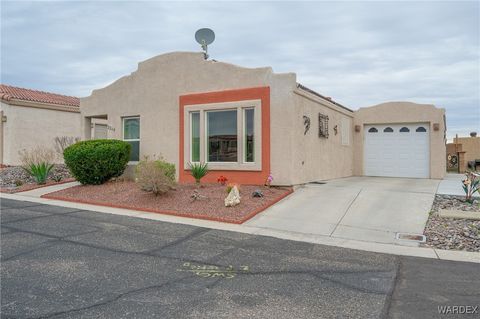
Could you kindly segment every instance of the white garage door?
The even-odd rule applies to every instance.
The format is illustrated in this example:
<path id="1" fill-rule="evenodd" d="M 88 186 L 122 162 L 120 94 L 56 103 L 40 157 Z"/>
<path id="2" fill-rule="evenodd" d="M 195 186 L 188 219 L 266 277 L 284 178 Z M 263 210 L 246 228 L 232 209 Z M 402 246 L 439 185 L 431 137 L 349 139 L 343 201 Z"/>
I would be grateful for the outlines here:
<path id="1" fill-rule="evenodd" d="M 365 141 L 364 146 L 364 172 L 366 176 L 408 177 L 419 178 L 429 178 L 430 174 L 429 167 L 430 158 L 429 151 L 429 125 L 426 123 L 418 124 L 371 125 L 365 125 L 364 130 Z"/>

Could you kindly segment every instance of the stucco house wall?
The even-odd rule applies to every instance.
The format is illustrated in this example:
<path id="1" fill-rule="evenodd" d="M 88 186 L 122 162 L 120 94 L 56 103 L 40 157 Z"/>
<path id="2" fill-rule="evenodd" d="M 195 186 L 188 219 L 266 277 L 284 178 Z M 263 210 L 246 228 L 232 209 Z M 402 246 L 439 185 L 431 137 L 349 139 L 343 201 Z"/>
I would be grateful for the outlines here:
<path id="1" fill-rule="evenodd" d="M 176 52 L 161 55 L 139 63 L 138 70 L 102 89 L 94 90 L 90 96 L 81 99 L 81 108 L 85 138 L 89 138 L 91 118 L 106 118 L 109 128 L 108 137 L 122 139 L 122 117 L 140 116 L 140 157 L 145 156 L 160 155 L 176 165 L 178 174 L 181 180 L 186 178 L 185 174 L 179 174 L 186 168 L 179 156 L 181 146 L 179 134 L 181 122 L 178 103 L 189 105 L 209 100 L 219 104 L 223 95 L 228 100 L 235 96 L 246 96 L 247 92 L 268 87 L 269 113 L 269 170 L 261 172 L 263 177 L 255 179 L 256 183 L 263 183 L 266 176 L 270 173 L 274 176 L 274 184 L 279 185 L 298 184 L 320 179 L 348 176 L 352 174 L 353 146 L 338 147 L 338 135 L 322 141 L 316 133 L 316 113 L 323 111 L 331 116 L 332 122 L 337 122 L 340 117 L 352 118 L 352 114 L 340 111 L 332 103 L 320 103 L 318 97 L 298 95 L 296 77 L 295 73 L 275 74 L 270 67 L 250 69 L 221 62 L 205 60 L 202 53 Z M 312 114 L 312 129 L 308 136 L 303 135 L 303 113 Z M 212 171 L 205 180 L 215 181 L 220 171 Z M 229 172 L 236 179 L 242 180 L 241 174 L 237 172 Z"/>
<path id="2" fill-rule="evenodd" d="M 327 98 L 298 84 L 295 73 L 276 74 L 269 68 L 245 68 L 221 62 L 204 59 L 203 53 L 183 52 L 174 52 L 161 55 L 139 63 L 137 70 L 104 88 L 93 91 L 91 95 L 80 100 L 82 116 L 82 130 L 85 140 L 92 137 L 91 123 L 100 119 L 108 124 L 108 138 L 123 139 L 122 117 L 140 116 L 140 156 L 160 156 L 176 165 L 178 178 L 182 182 L 193 180 L 188 173 L 188 162 L 190 157 L 188 113 L 193 111 L 200 112 L 200 123 L 204 123 L 205 111 L 211 108 L 223 109 L 242 102 L 255 104 L 256 115 L 262 116 L 260 129 L 254 136 L 261 135 L 261 160 L 253 164 L 240 162 L 235 168 L 229 164 L 211 163 L 211 173 L 204 178 L 208 182 L 215 182 L 219 175 L 224 175 L 234 182 L 262 184 L 270 172 L 274 178 L 274 185 L 292 185 L 355 175 L 363 175 L 363 126 L 367 124 L 386 123 L 430 123 L 430 178 L 442 178 L 445 172 L 445 131 L 444 110 L 436 108 L 432 105 L 422 105 L 405 102 L 386 103 L 354 112 Z M 318 137 L 318 112 L 329 117 L 329 138 Z M 305 135 L 304 116 L 310 117 L 310 129 Z M 206 152 L 204 144 L 199 146 L 202 159 Z M 355 125 L 361 125 L 361 132 L 355 132 Z M 200 136 L 204 136 L 205 128 L 200 128 Z M 239 136 L 239 153 L 243 147 Z"/>
<path id="3" fill-rule="evenodd" d="M 361 108 L 354 113 L 354 125 L 360 126 L 360 131 L 354 133 L 354 175 L 361 176 L 364 174 L 364 156 L 363 152 L 364 148 L 364 126 L 370 124 L 425 123 L 429 123 L 430 127 L 430 178 L 439 179 L 444 178 L 446 171 L 445 155 L 446 153 L 446 143 L 445 134 L 446 130 L 445 121 L 445 110 L 441 108 L 437 108 L 433 105 L 423 104 L 419 104 L 408 102 L 389 102 L 365 108 Z"/>
<path id="4" fill-rule="evenodd" d="M 352 133 L 353 121 L 353 112 L 345 110 L 333 104 L 323 100 L 307 92 L 295 89 L 294 94 L 294 113 L 292 119 L 292 129 L 294 143 L 292 149 L 293 159 L 291 167 L 292 176 L 291 180 L 293 184 L 297 184 L 343 177 L 352 176 L 353 172 L 353 137 Z M 329 138 L 319 137 L 319 131 L 318 116 L 319 112 L 329 117 L 328 125 L 329 129 Z M 342 146 L 341 133 L 342 119 L 348 126 L 349 143 Z M 310 129 L 305 133 L 305 129 L 303 116 L 307 116 L 310 120 Z M 333 131 L 337 125 L 337 134 Z"/>
<path id="5" fill-rule="evenodd" d="M 72 111 L 63 111 L 56 109 L 59 106 L 53 106 L 49 108 L 43 105 L 34 107 L 10 104 L 1 101 L 1 109 L 5 120 L 2 126 L 2 132 L 3 156 L 2 163 L 8 165 L 19 165 L 21 164 L 18 152 L 24 149 L 29 150 L 39 146 L 54 149 L 54 138 L 64 136 L 81 137 L 81 118 L 78 110 Z M 61 162 L 61 158 L 57 161 Z"/>

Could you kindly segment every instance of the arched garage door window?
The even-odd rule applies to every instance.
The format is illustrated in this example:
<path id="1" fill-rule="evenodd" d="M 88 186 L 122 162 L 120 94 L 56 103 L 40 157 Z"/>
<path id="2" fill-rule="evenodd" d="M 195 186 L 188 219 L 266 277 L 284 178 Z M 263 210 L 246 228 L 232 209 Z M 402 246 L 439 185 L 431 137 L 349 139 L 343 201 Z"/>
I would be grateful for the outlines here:
<path id="1" fill-rule="evenodd" d="M 416 132 L 426 132 L 426 129 L 423 127 L 418 127 L 416 130 Z"/>
<path id="2" fill-rule="evenodd" d="M 376 133 L 379 131 L 375 128 L 373 127 L 369 129 L 368 132 L 371 133 Z"/>
<path id="3" fill-rule="evenodd" d="M 404 133 L 410 132 L 410 130 L 406 127 L 402 127 L 399 131 L 399 132 Z"/>
<path id="4" fill-rule="evenodd" d="M 390 133 L 394 132 L 392 128 L 390 127 L 388 127 L 384 129 L 383 132 Z"/>

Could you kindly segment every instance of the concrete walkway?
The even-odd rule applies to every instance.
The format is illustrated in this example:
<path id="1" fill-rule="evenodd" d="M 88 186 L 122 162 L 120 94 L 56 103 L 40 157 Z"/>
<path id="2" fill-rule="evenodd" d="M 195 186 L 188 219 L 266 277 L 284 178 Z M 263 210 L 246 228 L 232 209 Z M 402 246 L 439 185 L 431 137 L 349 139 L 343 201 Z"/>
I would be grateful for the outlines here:
<path id="1" fill-rule="evenodd" d="M 439 181 L 435 180 L 420 179 L 363 177 L 351 177 L 329 181 L 324 185 L 310 184 L 299 189 L 286 200 L 272 207 L 246 223 L 250 226 L 290 231 L 363 241 L 413 246 L 418 246 L 418 242 L 396 239 L 397 233 L 422 234 L 430 211 Z"/>
<path id="2" fill-rule="evenodd" d="M 462 187 L 462 185 L 461 181 L 466 178 L 464 174 L 446 174 L 445 178 L 440 182 L 437 193 L 440 194 L 448 195 L 465 196 L 465 193 Z M 472 196 L 479 197 L 480 197 L 480 194 L 476 193 Z"/>
<path id="3" fill-rule="evenodd" d="M 45 194 L 69 188 L 75 186 L 80 185 L 80 183 L 75 181 L 76 182 L 72 182 L 66 183 L 50 186 L 42 187 L 31 190 L 18 193 L 16 193 L 22 196 L 33 197 L 38 198 Z"/>

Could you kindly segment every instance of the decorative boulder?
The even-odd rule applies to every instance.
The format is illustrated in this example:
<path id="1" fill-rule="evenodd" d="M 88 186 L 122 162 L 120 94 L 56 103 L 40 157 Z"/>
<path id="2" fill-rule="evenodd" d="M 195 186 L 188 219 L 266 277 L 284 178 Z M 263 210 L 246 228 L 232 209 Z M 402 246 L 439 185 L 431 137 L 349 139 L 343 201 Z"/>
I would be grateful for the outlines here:
<path id="1" fill-rule="evenodd" d="M 231 190 L 227 197 L 225 199 L 225 206 L 228 207 L 232 207 L 238 205 L 240 202 L 240 195 L 237 186 L 234 186 Z"/>

